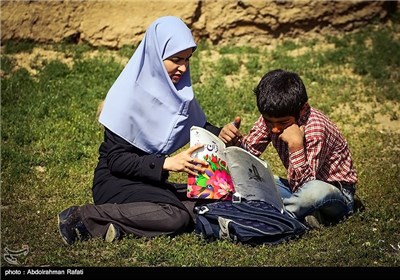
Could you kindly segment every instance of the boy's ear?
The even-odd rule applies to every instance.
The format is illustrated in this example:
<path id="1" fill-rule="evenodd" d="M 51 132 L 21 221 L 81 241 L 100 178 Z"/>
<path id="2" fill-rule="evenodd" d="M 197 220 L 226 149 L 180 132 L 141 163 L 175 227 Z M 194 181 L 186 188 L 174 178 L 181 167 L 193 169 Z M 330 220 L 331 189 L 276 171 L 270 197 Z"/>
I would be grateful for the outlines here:
<path id="1" fill-rule="evenodd" d="M 307 101 L 302 107 L 300 111 L 300 117 L 302 117 L 305 113 L 306 115 L 307 110 L 309 109 L 309 105 Z"/>

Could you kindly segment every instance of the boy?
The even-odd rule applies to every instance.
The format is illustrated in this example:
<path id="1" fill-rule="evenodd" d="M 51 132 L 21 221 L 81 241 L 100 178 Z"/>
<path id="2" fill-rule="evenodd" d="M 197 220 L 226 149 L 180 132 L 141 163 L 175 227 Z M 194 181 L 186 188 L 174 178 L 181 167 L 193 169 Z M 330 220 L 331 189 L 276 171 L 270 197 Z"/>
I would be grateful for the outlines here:
<path id="1" fill-rule="evenodd" d="M 321 223 L 325 224 L 337 221 L 353 212 L 355 190 L 356 190 L 357 175 L 347 143 L 335 124 L 317 109 L 310 107 L 305 86 L 297 74 L 279 69 L 266 73 L 254 90 L 256 97 L 258 109 L 261 115 L 250 130 L 249 134 L 240 139 L 242 147 L 259 157 L 271 141 L 287 171 L 287 180 L 276 176 L 276 182 L 286 209 L 295 215 L 297 219 L 306 223 L 312 228 L 319 228 Z M 236 143 L 240 134 L 232 125 L 229 132 L 224 128 L 226 142 Z M 235 122 L 237 128 L 241 122 L 238 117 Z"/>

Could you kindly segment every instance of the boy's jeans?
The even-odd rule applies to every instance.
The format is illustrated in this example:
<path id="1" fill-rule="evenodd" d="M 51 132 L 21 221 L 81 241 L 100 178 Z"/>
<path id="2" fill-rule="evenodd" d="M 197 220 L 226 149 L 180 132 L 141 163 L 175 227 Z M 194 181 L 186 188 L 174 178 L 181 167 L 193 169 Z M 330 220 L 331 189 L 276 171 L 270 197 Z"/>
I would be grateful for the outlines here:
<path id="1" fill-rule="evenodd" d="M 307 216 L 318 210 L 327 221 L 337 221 L 344 217 L 353 213 L 354 199 L 354 194 L 350 193 L 347 189 L 337 187 L 328 183 L 318 180 L 309 181 L 294 193 L 292 192 L 286 179 L 280 178 L 274 175 L 278 189 L 280 192 L 285 208 L 294 215 L 299 220 L 303 220 Z"/>

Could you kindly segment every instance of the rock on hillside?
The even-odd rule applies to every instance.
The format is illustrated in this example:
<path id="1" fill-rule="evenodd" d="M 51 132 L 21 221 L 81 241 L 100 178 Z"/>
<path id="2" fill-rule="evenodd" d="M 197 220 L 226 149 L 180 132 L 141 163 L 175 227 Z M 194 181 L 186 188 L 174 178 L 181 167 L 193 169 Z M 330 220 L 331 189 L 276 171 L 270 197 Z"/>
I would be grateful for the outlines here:
<path id="1" fill-rule="evenodd" d="M 167 15 L 174 15 L 182 18 L 192 30 L 196 40 L 204 39 L 215 44 L 233 43 L 238 44 L 269 44 L 272 40 L 283 36 L 298 37 L 311 34 L 315 35 L 353 30 L 374 20 L 385 21 L 390 13 L 394 12 L 397 8 L 397 1 L 276 1 L 245 0 L 237 1 L 196 0 L 164 0 L 160 1 L 127 0 L 123 1 L 1 1 L 1 40 L 16 39 L 30 39 L 41 42 L 58 42 L 64 40 L 79 42 L 85 41 L 94 46 L 105 46 L 118 49 L 124 45 L 137 44 L 142 38 L 146 28 L 157 17 Z"/>

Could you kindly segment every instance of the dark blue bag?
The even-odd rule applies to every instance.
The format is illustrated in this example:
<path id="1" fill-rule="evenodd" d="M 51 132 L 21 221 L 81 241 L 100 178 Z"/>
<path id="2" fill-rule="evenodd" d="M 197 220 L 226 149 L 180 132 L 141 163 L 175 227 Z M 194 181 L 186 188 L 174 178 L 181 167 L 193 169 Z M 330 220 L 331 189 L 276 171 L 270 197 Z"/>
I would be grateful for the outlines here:
<path id="1" fill-rule="evenodd" d="M 308 230 L 306 226 L 294 218 L 284 210 L 281 212 L 269 203 L 262 201 L 243 201 L 239 203 L 234 203 L 231 201 L 219 201 L 197 207 L 196 210 L 197 214 L 195 232 L 199 234 L 207 240 L 211 241 L 219 239 L 227 239 L 235 243 L 239 243 L 255 245 L 260 244 L 278 244 L 298 237 Z"/>

